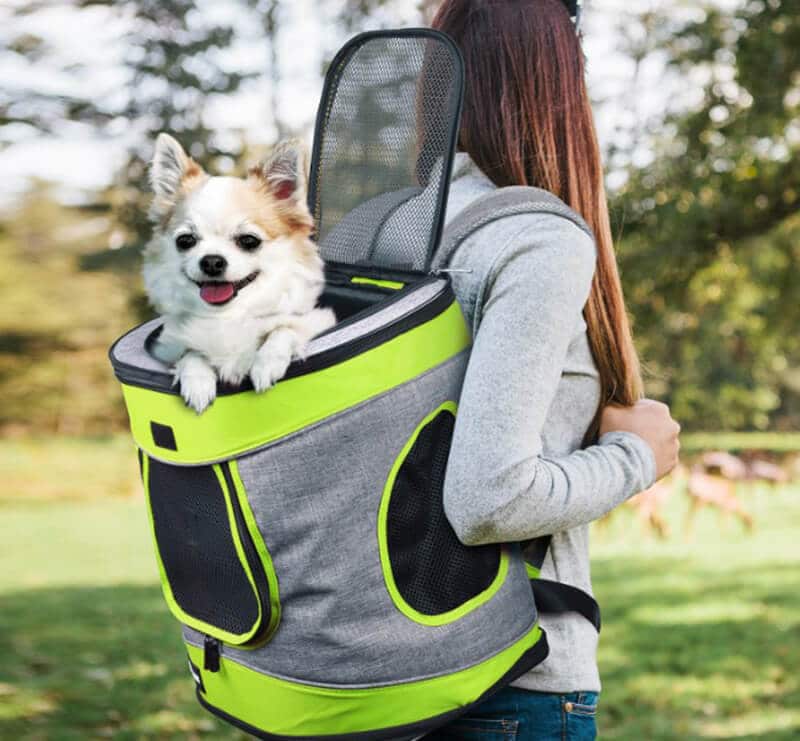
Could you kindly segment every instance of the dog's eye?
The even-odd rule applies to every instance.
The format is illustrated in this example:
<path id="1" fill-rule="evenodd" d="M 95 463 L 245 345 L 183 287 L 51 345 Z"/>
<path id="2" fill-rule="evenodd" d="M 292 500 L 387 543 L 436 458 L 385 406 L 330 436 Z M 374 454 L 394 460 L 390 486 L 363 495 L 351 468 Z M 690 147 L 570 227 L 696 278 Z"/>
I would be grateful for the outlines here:
<path id="1" fill-rule="evenodd" d="M 197 238 L 192 234 L 185 233 L 177 236 L 175 240 L 176 247 L 180 250 L 187 250 L 193 247 L 197 244 Z"/>
<path id="2" fill-rule="evenodd" d="M 244 234 L 236 237 L 235 240 L 237 245 L 242 249 L 246 251 L 255 251 L 261 244 L 261 239 L 255 235 L 249 234 Z"/>

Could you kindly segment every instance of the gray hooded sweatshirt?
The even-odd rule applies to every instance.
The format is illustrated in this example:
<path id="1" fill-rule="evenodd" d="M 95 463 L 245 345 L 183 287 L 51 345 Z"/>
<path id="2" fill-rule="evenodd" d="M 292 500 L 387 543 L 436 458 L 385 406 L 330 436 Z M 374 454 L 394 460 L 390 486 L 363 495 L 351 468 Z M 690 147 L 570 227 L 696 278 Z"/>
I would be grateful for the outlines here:
<path id="1" fill-rule="evenodd" d="M 591 592 L 588 525 L 655 481 L 655 462 L 652 450 L 642 438 L 631 433 L 614 432 L 603 435 L 595 446 L 579 449 L 599 402 L 599 374 L 591 356 L 583 313 L 595 268 L 596 248 L 592 239 L 568 219 L 549 214 L 511 215 L 481 227 L 460 245 L 449 264 L 460 271 L 452 274 L 454 290 L 473 332 L 474 343 L 460 400 L 444 487 L 444 509 L 459 538 L 466 544 L 516 542 L 552 533 L 552 541 L 541 575 Z M 541 617 L 551 650 L 547 660 L 516 681 L 513 686 L 546 692 L 601 691 L 596 656 L 598 636 L 593 627 L 579 615 Z M 446 213 L 448 223 L 468 204 L 496 187 L 464 152 L 456 155 Z"/>

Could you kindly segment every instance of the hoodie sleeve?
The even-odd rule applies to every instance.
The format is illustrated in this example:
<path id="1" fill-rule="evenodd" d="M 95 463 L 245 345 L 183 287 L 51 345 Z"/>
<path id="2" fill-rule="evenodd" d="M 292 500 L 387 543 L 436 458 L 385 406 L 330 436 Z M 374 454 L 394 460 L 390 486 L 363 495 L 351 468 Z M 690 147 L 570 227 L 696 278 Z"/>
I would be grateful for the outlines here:
<path id="1" fill-rule="evenodd" d="M 478 300 L 482 310 L 462 390 L 444 486 L 444 506 L 447 517 L 461 541 L 468 545 L 520 541 L 564 530 L 593 521 L 654 482 L 655 464 L 653 451 L 643 439 L 631 433 L 613 432 L 602 436 L 596 445 L 561 456 L 545 457 L 542 448 L 542 428 L 559 385 L 570 343 L 575 335 L 592 282 L 596 257 L 593 239 L 568 221 L 550 218 L 552 228 L 526 229 L 515 235 L 497 255 Z"/>

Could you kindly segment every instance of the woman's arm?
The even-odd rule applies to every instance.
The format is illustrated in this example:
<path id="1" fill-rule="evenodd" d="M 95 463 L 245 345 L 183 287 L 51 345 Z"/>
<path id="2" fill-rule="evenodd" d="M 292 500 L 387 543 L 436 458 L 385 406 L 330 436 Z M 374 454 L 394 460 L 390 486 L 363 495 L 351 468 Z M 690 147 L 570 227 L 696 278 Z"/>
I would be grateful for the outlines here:
<path id="1" fill-rule="evenodd" d="M 595 266 L 595 247 L 592 239 L 567 220 L 539 220 L 543 228 L 518 234 L 498 256 L 485 285 L 482 317 L 474 342 L 462 391 L 444 487 L 444 509 L 459 538 L 466 544 L 520 541 L 560 531 L 595 520 L 632 495 L 650 486 L 656 477 L 653 451 L 641 437 L 628 432 L 610 432 L 600 437 L 599 444 L 559 457 L 542 456 L 542 428 L 559 384 L 570 343 L 575 334 L 590 288 Z"/>

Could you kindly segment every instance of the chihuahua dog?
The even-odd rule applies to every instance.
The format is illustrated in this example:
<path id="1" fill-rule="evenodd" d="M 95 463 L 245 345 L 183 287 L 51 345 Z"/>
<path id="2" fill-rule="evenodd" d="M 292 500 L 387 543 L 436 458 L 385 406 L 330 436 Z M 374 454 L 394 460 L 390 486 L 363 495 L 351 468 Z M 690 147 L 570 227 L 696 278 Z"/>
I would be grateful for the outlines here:
<path id="1" fill-rule="evenodd" d="M 314 222 L 306 204 L 306 186 L 303 148 L 294 141 L 278 144 L 270 157 L 251 168 L 245 178 L 208 176 L 171 136 L 159 134 L 149 176 L 154 195 L 150 213 L 155 232 L 144 253 L 144 285 L 150 302 L 165 320 L 151 352 L 161 361 L 174 367 L 174 379 L 186 404 L 200 414 L 215 400 L 218 380 L 238 386 L 248 375 L 256 392 L 264 392 L 284 376 L 292 360 L 303 357 L 308 340 L 335 324 L 333 311 L 316 306 L 324 285 L 323 262 L 310 238 Z"/>

